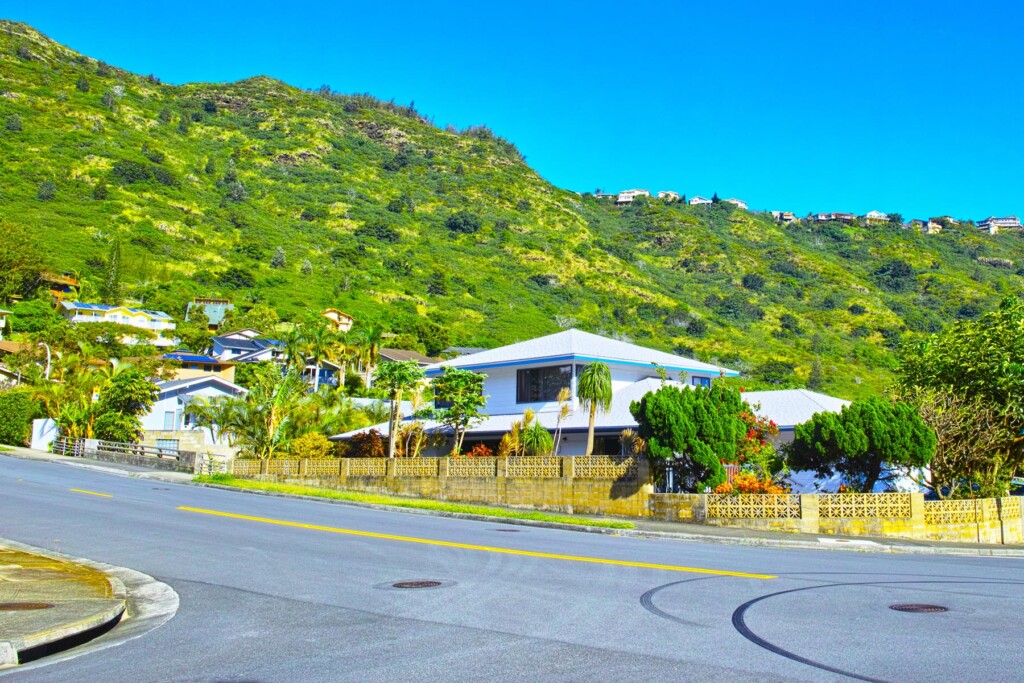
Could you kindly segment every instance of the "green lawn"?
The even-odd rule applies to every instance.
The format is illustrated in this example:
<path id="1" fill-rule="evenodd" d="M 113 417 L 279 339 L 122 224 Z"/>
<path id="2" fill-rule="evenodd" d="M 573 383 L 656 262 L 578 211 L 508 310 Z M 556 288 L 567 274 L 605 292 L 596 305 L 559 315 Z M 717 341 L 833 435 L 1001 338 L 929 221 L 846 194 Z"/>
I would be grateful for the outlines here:
<path id="1" fill-rule="evenodd" d="M 199 475 L 193 480 L 200 483 L 212 483 L 242 489 L 318 497 L 329 499 L 416 509 L 433 510 L 452 513 L 460 513 L 507 519 L 517 519 L 616 529 L 633 529 L 636 525 L 626 521 L 593 519 L 579 516 L 507 509 L 478 505 L 454 503 L 425 499 L 418 499 L 297 485 L 262 482 L 222 475 Z"/>

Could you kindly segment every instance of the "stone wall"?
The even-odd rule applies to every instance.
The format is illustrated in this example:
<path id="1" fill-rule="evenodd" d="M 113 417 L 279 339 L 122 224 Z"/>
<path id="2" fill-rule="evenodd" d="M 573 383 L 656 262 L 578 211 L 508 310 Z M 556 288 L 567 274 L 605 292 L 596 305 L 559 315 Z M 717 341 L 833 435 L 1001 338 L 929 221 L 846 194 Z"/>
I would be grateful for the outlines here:
<path id="1" fill-rule="evenodd" d="M 937 501 L 925 501 L 922 494 L 896 494 L 785 494 L 781 495 L 651 494 L 649 504 L 650 516 L 660 519 L 732 527 L 818 534 L 891 537 L 924 540 L 1005 544 L 1021 543 L 1024 539 L 1024 520 L 1020 497 L 993 499 Z"/>
<path id="2" fill-rule="evenodd" d="M 464 458 L 273 460 L 234 460 L 231 472 L 237 476 L 253 476 L 265 480 L 386 494 L 406 495 L 452 501 L 521 507 L 574 513 L 643 516 L 648 514 L 648 497 L 652 490 L 646 461 L 633 458 L 591 457 L 576 456 L 551 458 Z"/>

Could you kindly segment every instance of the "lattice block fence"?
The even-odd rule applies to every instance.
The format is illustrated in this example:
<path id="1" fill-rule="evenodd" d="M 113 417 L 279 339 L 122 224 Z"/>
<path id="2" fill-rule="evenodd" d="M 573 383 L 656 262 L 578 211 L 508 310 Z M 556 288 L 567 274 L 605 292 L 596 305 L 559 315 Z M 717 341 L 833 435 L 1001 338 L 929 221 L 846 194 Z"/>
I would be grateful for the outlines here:
<path id="1" fill-rule="evenodd" d="M 877 518 L 908 518 L 912 517 L 911 504 L 911 494 L 899 493 L 885 493 L 881 494 L 819 494 L 818 498 L 819 512 L 819 517 L 823 519 Z"/>
<path id="2" fill-rule="evenodd" d="M 576 457 L 574 464 L 574 477 L 581 478 L 622 480 L 635 480 L 637 476 L 637 460 L 635 456 L 620 457 L 610 456 L 593 456 L 589 457 Z"/>
<path id="3" fill-rule="evenodd" d="M 336 458 L 320 458 L 316 459 L 308 459 L 306 467 L 306 475 L 310 477 L 318 477 L 338 475 L 340 471 L 340 461 Z"/>
<path id="4" fill-rule="evenodd" d="M 492 477 L 496 476 L 497 466 L 497 458 L 493 457 L 454 457 L 448 459 L 448 477 Z"/>
<path id="5" fill-rule="evenodd" d="M 255 476 L 260 474 L 260 467 L 261 461 L 254 459 L 235 459 L 232 463 L 232 474 L 236 476 Z"/>
<path id="6" fill-rule="evenodd" d="M 429 458 L 418 457 L 414 458 L 399 458 L 395 460 L 395 472 L 396 476 L 429 476 L 436 477 L 439 473 L 439 458 Z"/>
<path id="7" fill-rule="evenodd" d="M 514 457 L 507 458 L 506 471 L 506 476 L 514 478 L 551 478 L 560 477 L 562 473 L 562 458 L 558 456 Z"/>
<path id="8" fill-rule="evenodd" d="M 385 476 L 387 472 L 387 458 L 349 458 L 349 476 Z"/>
<path id="9" fill-rule="evenodd" d="M 801 515 L 800 496 L 795 494 L 735 495 L 729 494 L 707 494 L 706 503 L 706 518 L 769 519 L 799 519 Z"/>

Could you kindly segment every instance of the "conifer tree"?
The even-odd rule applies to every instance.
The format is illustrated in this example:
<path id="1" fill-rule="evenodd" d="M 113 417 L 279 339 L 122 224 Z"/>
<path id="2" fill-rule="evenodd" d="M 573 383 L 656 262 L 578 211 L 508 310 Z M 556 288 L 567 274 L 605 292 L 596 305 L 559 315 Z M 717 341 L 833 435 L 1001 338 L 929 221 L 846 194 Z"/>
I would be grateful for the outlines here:
<path id="1" fill-rule="evenodd" d="M 104 278 L 100 285 L 100 293 L 103 303 L 110 305 L 120 305 L 122 294 L 121 273 L 122 265 L 120 240 L 116 238 L 112 244 L 108 258 Z"/>

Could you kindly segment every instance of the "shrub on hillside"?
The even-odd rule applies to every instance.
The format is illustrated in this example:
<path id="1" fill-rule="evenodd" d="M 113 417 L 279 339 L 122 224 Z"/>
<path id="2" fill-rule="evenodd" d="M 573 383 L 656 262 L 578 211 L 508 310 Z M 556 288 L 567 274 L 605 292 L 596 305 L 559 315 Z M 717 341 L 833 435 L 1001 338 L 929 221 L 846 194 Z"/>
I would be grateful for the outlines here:
<path id="1" fill-rule="evenodd" d="M 152 172 L 144 165 L 140 163 L 128 160 L 120 160 L 115 162 L 111 169 L 111 176 L 114 181 L 123 185 L 146 181 L 152 178 Z"/>
<path id="2" fill-rule="evenodd" d="M 47 201 L 52 199 L 55 197 L 57 188 L 56 184 L 51 180 L 45 180 L 38 186 L 37 197 L 40 200 Z"/>
<path id="3" fill-rule="evenodd" d="M 32 420 L 44 416 L 41 405 L 37 399 L 33 398 L 30 392 L 23 390 L 13 390 L 0 393 L 0 443 L 28 446 L 31 436 Z"/>
<path id="4" fill-rule="evenodd" d="M 388 243 L 397 243 L 400 239 L 399 233 L 392 227 L 380 221 L 370 221 L 361 226 L 354 231 L 355 236 L 361 238 L 371 238 Z"/>
<path id="5" fill-rule="evenodd" d="M 481 219 L 475 214 L 468 211 L 462 210 L 448 216 L 445 222 L 446 227 L 453 232 L 464 234 L 472 234 L 478 232 L 482 224 Z"/>

